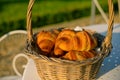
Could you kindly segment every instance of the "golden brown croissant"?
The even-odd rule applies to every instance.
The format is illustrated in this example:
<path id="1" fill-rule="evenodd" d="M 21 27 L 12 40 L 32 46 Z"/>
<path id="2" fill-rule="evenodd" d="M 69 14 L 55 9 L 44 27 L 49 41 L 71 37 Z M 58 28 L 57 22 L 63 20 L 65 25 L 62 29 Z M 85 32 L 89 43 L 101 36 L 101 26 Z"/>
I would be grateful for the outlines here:
<path id="1" fill-rule="evenodd" d="M 61 49 L 59 47 L 55 47 L 54 50 L 54 55 L 57 56 L 61 56 L 65 54 L 65 52 Z"/>
<path id="2" fill-rule="evenodd" d="M 88 44 L 88 48 L 87 51 L 93 49 L 97 46 L 97 39 L 92 35 L 95 33 L 91 33 L 86 31 L 86 33 L 89 35 L 87 35 L 89 46 Z"/>
<path id="3" fill-rule="evenodd" d="M 62 50 L 67 51 L 73 50 L 82 51 L 88 51 L 95 48 L 97 45 L 97 41 L 95 37 L 91 34 L 86 31 L 85 30 L 76 32 L 72 30 L 68 29 L 64 29 L 66 30 L 61 31 L 58 36 L 56 40 L 55 46 L 56 48 L 56 46 Z"/>
<path id="4" fill-rule="evenodd" d="M 95 55 L 91 55 L 95 52 L 88 51 L 94 49 L 97 45 L 97 41 L 95 37 L 90 33 L 88 33 L 90 32 L 85 30 L 81 31 L 76 31 L 69 29 L 65 29 L 61 31 L 61 32 L 56 29 L 55 29 L 51 31 L 42 31 L 37 34 L 37 43 L 40 49 L 45 52 L 48 53 L 50 53 L 54 51 L 54 54 L 51 54 L 57 56 L 61 56 L 65 54 L 65 52 L 69 52 L 65 55 L 68 57 L 69 56 L 71 60 L 73 59 L 74 61 L 76 55 L 76 59 L 81 60 L 85 60 L 86 58 L 90 58 L 86 56 L 90 56 L 92 57 Z M 87 51 L 89 52 L 84 52 Z"/>
<path id="5" fill-rule="evenodd" d="M 42 31 L 38 33 L 37 36 L 37 43 L 40 49 L 43 51 L 48 53 L 51 52 L 52 48 L 54 47 L 55 41 L 57 37 L 57 35 L 52 33 L 48 31 Z"/>
<path id="6" fill-rule="evenodd" d="M 79 47 L 76 49 L 79 51 L 87 51 L 93 49 L 97 46 L 97 42 L 96 38 L 86 31 L 84 30 L 85 31 L 77 32 L 76 35 L 78 37 L 79 41 Z"/>
<path id="7" fill-rule="evenodd" d="M 96 56 L 98 54 L 93 50 L 89 50 L 91 51 L 86 51 L 82 53 L 88 58 L 92 58 Z"/>
<path id="8" fill-rule="evenodd" d="M 72 46 L 73 42 L 73 37 L 75 36 L 75 32 L 74 31 L 69 29 L 64 29 L 66 30 L 61 31 L 58 36 L 56 40 L 55 47 L 57 46 L 61 49 L 65 51 L 69 51 L 73 49 L 73 44 Z"/>
<path id="9" fill-rule="evenodd" d="M 70 51 L 63 56 L 64 59 L 73 60 L 81 60 L 79 61 L 85 60 L 89 58 L 92 58 L 96 56 L 97 55 L 95 51 L 92 50 L 88 51 L 78 51 L 72 50 Z"/>
<path id="10" fill-rule="evenodd" d="M 62 58 L 70 60 L 77 60 L 77 57 L 75 53 L 77 51 L 70 50 L 72 51 L 70 51 L 63 56 Z"/>
<path id="11" fill-rule="evenodd" d="M 82 60 L 80 61 L 85 60 L 88 58 L 83 54 L 81 54 L 83 53 L 78 51 L 72 50 L 70 51 L 63 56 L 64 59 L 73 60 Z"/>

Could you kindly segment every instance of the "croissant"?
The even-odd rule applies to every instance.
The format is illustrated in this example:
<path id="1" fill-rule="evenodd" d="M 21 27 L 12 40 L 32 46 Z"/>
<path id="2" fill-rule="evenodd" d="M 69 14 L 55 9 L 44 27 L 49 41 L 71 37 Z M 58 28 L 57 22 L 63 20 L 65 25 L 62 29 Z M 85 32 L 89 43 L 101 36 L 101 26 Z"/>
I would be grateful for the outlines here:
<path id="1" fill-rule="evenodd" d="M 77 56 L 75 54 L 76 51 L 70 50 L 72 51 L 70 51 L 63 56 L 62 58 L 70 60 L 77 60 Z"/>
<path id="2" fill-rule="evenodd" d="M 88 58 L 83 54 L 81 54 L 83 53 L 78 51 L 72 50 L 70 51 L 63 56 L 64 59 L 73 60 L 82 60 L 80 61 L 85 60 Z"/>
<path id="3" fill-rule="evenodd" d="M 81 51 L 87 51 L 93 49 L 97 46 L 97 42 L 96 38 L 86 31 L 85 30 L 83 31 L 77 32 L 76 35 L 78 37 L 79 41 L 79 46 L 78 44 L 79 48 L 78 46 L 76 50 Z"/>
<path id="4" fill-rule="evenodd" d="M 45 52 L 50 53 L 53 48 L 54 47 L 57 36 L 57 34 L 52 33 L 49 31 L 42 31 L 38 33 L 37 36 L 37 43 L 40 49 Z"/>
<path id="5" fill-rule="evenodd" d="M 76 32 L 72 30 L 68 29 L 64 29 L 66 30 L 61 31 L 58 36 L 56 40 L 55 46 L 59 46 L 57 47 L 65 51 L 75 50 L 80 51 L 88 51 L 95 48 L 97 45 L 97 41 L 95 37 L 93 35 L 86 31 L 85 30 Z"/>
<path id="6" fill-rule="evenodd" d="M 66 52 L 61 49 L 57 47 L 54 49 L 54 55 L 57 57 L 59 57 L 65 54 L 65 53 Z"/>
<path id="7" fill-rule="evenodd" d="M 61 31 L 58 36 L 56 40 L 55 46 L 56 48 L 56 46 L 65 51 L 69 51 L 73 49 L 73 46 L 70 44 L 73 44 L 73 37 L 75 36 L 75 32 L 74 31 L 69 29 L 64 29 L 66 30 Z"/>
<path id="8" fill-rule="evenodd" d="M 70 51 L 63 56 L 62 58 L 70 60 L 81 60 L 79 61 L 85 60 L 89 58 L 92 58 L 96 56 L 97 55 L 95 51 L 92 50 L 88 51 L 77 51 L 74 50 Z"/>
<path id="9" fill-rule="evenodd" d="M 88 33 L 88 39 L 89 37 L 88 42 L 89 43 L 91 44 L 89 45 L 88 46 L 88 50 L 94 49 L 98 44 L 97 43 L 97 39 L 94 35 L 93 37 L 94 33 L 95 32 L 92 32 L 88 31 L 90 32 L 86 31 L 87 35 Z M 92 38 L 89 38 L 90 37 Z"/>
<path id="10" fill-rule="evenodd" d="M 83 51 L 82 53 L 88 58 L 92 58 L 96 56 L 98 54 L 93 50 L 89 50 L 91 51 Z"/>

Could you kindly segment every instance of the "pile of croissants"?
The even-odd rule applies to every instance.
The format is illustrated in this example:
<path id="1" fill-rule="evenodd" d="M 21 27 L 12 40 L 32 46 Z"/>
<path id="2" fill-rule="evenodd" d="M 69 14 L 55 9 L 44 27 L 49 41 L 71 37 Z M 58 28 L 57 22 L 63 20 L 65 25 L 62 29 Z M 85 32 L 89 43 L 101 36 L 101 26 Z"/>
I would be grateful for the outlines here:
<path id="1" fill-rule="evenodd" d="M 40 50 L 41 49 L 44 53 L 45 51 L 45 55 L 48 56 L 53 57 L 57 57 L 69 60 L 86 60 L 86 59 L 95 57 L 97 54 L 98 53 L 94 50 L 97 46 L 97 39 L 92 33 L 87 30 L 83 29 L 82 31 L 77 31 L 70 29 L 64 29 L 60 30 L 56 29 L 51 30 L 53 31 L 41 31 L 37 34 L 36 39 L 37 44 Z"/>

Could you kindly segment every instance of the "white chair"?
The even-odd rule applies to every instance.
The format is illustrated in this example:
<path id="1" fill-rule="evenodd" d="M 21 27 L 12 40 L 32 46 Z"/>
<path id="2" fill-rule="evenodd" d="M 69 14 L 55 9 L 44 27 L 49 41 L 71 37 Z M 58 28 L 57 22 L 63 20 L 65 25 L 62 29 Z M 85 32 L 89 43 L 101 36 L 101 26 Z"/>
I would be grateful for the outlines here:
<path id="1" fill-rule="evenodd" d="M 91 9 L 91 24 L 94 24 L 95 19 L 95 15 L 96 9 L 96 7 L 101 14 L 106 23 L 108 23 L 107 20 L 108 22 L 108 17 L 106 15 L 104 11 L 100 5 L 98 1 L 99 0 L 92 0 Z M 119 17 L 120 19 L 120 0 L 118 0 L 118 5 Z"/>
<path id="2" fill-rule="evenodd" d="M 119 19 L 120 17 L 120 0 L 118 0 L 118 4 L 119 14 Z"/>
<path id="3" fill-rule="evenodd" d="M 12 66 L 14 70 L 17 75 L 22 77 L 22 73 L 19 72 L 16 66 L 17 62 L 17 59 L 21 57 L 26 59 L 28 63 L 29 57 L 23 53 L 18 53 L 13 59 Z M 23 67 L 25 70 L 26 65 L 22 65 L 22 69 Z"/>
<path id="4" fill-rule="evenodd" d="M 13 61 L 13 64 L 16 64 L 14 62 L 17 62 L 15 61 L 14 60 L 16 60 L 16 57 L 14 58 L 15 55 L 19 53 L 22 53 L 24 50 L 26 42 L 27 36 L 27 32 L 24 30 L 14 30 L 16 31 L 12 31 L 6 34 L 1 37 L 0 38 L 0 65 L 1 69 L 0 67 L 1 74 L 0 76 L 7 76 L 14 75 L 15 73 L 19 76 L 22 76 L 20 75 L 16 72 L 17 70 L 16 71 L 16 66 L 14 65 L 12 69 L 12 59 Z M 19 63 L 19 65 L 24 65 L 23 64 L 23 63 Z M 26 58 L 28 59 L 27 56 Z M 19 67 L 21 66 L 17 66 Z M 23 72 L 22 70 L 21 72 Z"/>

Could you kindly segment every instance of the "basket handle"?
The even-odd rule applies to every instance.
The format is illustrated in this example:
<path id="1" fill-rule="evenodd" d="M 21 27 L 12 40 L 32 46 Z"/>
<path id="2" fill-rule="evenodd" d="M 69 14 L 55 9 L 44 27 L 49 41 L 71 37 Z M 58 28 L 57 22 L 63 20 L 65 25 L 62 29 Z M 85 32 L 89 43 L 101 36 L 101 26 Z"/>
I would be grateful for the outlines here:
<path id="1" fill-rule="evenodd" d="M 112 42 L 111 44 L 112 37 L 113 25 L 114 19 L 114 15 L 113 4 L 113 0 L 108 0 L 109 14 L 108 26 L 108 30 L 105 38 L 102 44 L 102 52 L 105 53 L 104 57 L 108 56 L 112 49 Z"/>
<path id="2" fill-rule="evenodd" d="M 105 38 L 102 44 L 102 51 L 108 53 L 111 52 L 107 49 L 109 48 L 111 51 L 112 46 L 111 41 L 112 37 L 113 25 L 114 17 L 113 4 L 113 0 L 108 0 L 109 14 L 108 28 L 108 30 Z M 27 28 L 28 36 L 28 40 L 29 42 L 33 41 L 32 35 L 33 35 L 31 23 L 32 17 L 32 8 L 35 1 L 36 0 L 30 0 L 28 5 L 27 16 Z M 109 54 L 105 54 L 107 55 Z"/>
<path id="3" fill-rule="evenodd" d="M 35 0 L 29 0 L 29 2 L 27 12 L 27 31 L 28 39 L 29 43 L 31 41 L 33 41 L 33 36 L 32 38 L 33 33 L 31 24 L 32 16 L 32 8 Z"/>

